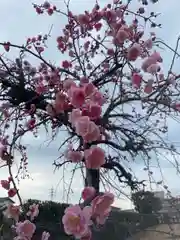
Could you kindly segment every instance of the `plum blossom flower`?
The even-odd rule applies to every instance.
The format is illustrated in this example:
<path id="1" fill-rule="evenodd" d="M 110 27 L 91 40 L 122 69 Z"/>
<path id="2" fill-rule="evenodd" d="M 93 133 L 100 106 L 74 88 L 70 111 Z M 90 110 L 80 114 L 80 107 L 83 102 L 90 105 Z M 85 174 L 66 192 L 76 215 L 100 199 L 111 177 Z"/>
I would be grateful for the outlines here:
<path id="1" fill-rule="evenodd" d="M 135 88 L 139 89 L 141 85 L 142 80 L 142 76 L 141 75 L 137 73 L 133 73 L 132 78 L 132 83 Z"/>
<path id="2" fill-rule="evenodd" d="M 89 121 L 88 131 L 86 135 L 83 136 L 83 140 L 86 142 L 90 142 L 97 141 L 99 138 L 100 140 L 100 132 L 99 128 L 93 121 Z"/>
<path id="3" fill-rule="evenodd" d="M 114 196 L 113 194 L 109 192 L 105 192 L 104 194 L 100 196 L 100 195 L 93 199 L 91 203 L 92 207 L 92 217 L 94 217 L 95 218 L 97 223 L 102 224 L 104 224 L 106 219 L 108 216 L 111 210 L 111 205 L 113 204 L 114 200 Z"/>
<path id="4" fill-rule="evenodd" d="M 75 127 L 75 124 L 76 122 L 81 116 L 82 115 L 80 109 L 73 109 L 69 116 L 69 120 L 73 127 Z"/>
<path id="5" fill-rule="evenodd" d="M 147 58 L 143 61 L 142 66 L 141 66 L 144 72 L 147 72 L 148 66 L 149 68 L 152 64 L 156 64 L 157 62 L 157 60 L 156 59 L 152 57 L 149 57 Z"/>
<path id="6" fill-rule="evenodd" d="M 129 38 L 129 34 L 128 33 L 124 28 L 120 28 L 116 35 L 116 38 L 120 44 L 123 44 L 125 40 L 127 40 Z"/>
<path id="7" fill-rule="evenodd" d="M 20 206 L 12 205 L 14 204 L 9 204 L 7 207 L 7 208 L 4 213 L 4 215 L 8 218 L 12 218 L 17 222 L 18 222 L 20 213 Z"/>
<path id="8" fill-rule="evenodd" d="M 83 236 L 82 235 L 81 240 L 91 240 L 92 234 L 91 230 L 89 229 L 87 233 Z"/>
<path id="9" fill-rule="evenodd" d="M 66 208 L 65 213 L 62 219 L 62 221 L 64 225 L 64 229 L 67 235 L 74 235 L 74 237 L 78 238 L 78 239 L 86 235 L 89 231 L 89 226 L 92 224 L 91 219 L 91 215 L 92 211 L 91 207 L 84 207 L 82 210 L 79 205 L 76 205 Z"/>
<path id="10" fill-rule="evenodd" d="M 33 221 L 35 217 L 37 217 L 39 214 L 39 205 L 37 204 L 31 204 L 33 205 L 29 206 L 29 211 L 27 212 L 27 216 L 30 216 L 31 221 Z"/>
<path id="11" fill-rule="evenodd" d="M 77 134 L 83 137 L 83 138 L 85 142 L 90 142 L 98 140 L 100 136 L 100 131 L 98 126 L 92 121 L 89 120 L 91 119 L 87 116 L 81 116 L 83 117 L 79 117 L 75 123 L 75 129 Z"/>
<path id="12" fill-rule="evenodd" d="M 105 153 L 100 147 L 94 146 L 89 149 L 87 149 L 84 151 L 85 161 L 86 167 L 92 169 L 99 169 L 105 162 Z"/>
<path id="13" fill-rule="evenodd" d="M 4 189 L 9 190 L 10 188 L 10 182 L 6 180 L 1 180 L 1 185 Z"/>
<path id="14" fill-rule="evenodd" d="M 83 157 L 83 156 L 82 152 L 78 151 L 70 150 L 68 150 L 66 154 L 66 158 L 70 161 L 74 163 L 77 163 L 82 161 Z"/>
<path id="15" fill-rule="evenodd" d="M 73 106 L 78 108 L 82 106 L 84 104 L 85 100 L 85 93 L 83 88 L 77 87 L 72 86 L 68 92 L 68 95 L 70 99 L 71 103 Z"/>
<path id="16" fill-rule="evenodd" d="M 10 190 L 9 188 L 8 195 L 11 199 L 13 197 L 17 194 L 17 190 L 15 188 L 11 188 Z"/>
<path id="17" fill-rule="evenodd" d="M 72 80 L 74 79 L 67 79 L 63 81 L 63 87 L 66 91 L 70 89 L 72 86 L 76 87 L 76 83 Z"/>
<path id="18" fill-rule="evenodd" d="M 154 80 L 153 79 L 149 79 L 144 89 L 144 92 L 148 94 L 150 94 L 152 92 L 153 88 L 153 84 Z"/>
<path id="19" fill-rule="evenodd" d="M 155 51 L 156 52 L 152 53 L 150 57 L 146 58 L 142 64 L 142 69 L 146 72 L 153 72 L 151 71 L 155 69 L 155 67 L 151 68 L 150 67 L 151 65 L 155 65 L 154 66 L 156 65 L 154 64 L 161 63 L 163 60 L 159 53 Z"/>
<path id="20" fill-rule="evenodd" d="M 153 52 L 155 53 L 151 54 L 151 57 L 155 59 L 156 61 L 160 63 L 164 61 L 163 60 L 160 54 L 161 53 L 159 53 L 155 51 Z"/>
<path id="21" fill-rule="evenodd" d="M 89 23 L 89 19 L 88 15 L 84 14 L 79 14 L 81 15 L 78 15 L 77 19 L 80 24 L 81 25 L 85 25 Z"/>
<path id="22" fill-rule="evenodd" d="M 83 190 L 81 196 L 82 194 L 82 199 L 85 200 L 89 199 L 90 198 L 95 196 L 96 192 L 95 188 L 93 187 L 92 187 L 88 186 L 90 187 L 85 187 Z"/>
<path id="23" fill-rule="evenodd" d="M 36 228 L 35 224 L 32 223 L 28 220 L 23 221 L 25 222 L 18 222 L 16 225 L 16 232 L 20 240 L 21 239 L 31 239 L 36 229 Z"/>
<path id="24" fill-rule="evenodd" d="M 141 55 L 142 49 L 141 51 L 141 46 L 139 44 L 135 43 L 134 42 L 133 46 L 128 49 L 127 54 L 127 59 L 130 61 L 134 61 Z"/>
<path id="25" fill-rule="evenodd" d="M 90 98 L 91 100 L 92 101 L 93 101 L 101 106 L 106 102 L 106 98 L 104 97 L 102 93 L 97 90 L 95 91 L 94 91 Z"/>
<path id="26" fill-rule="evenodd" d="M 44 94 L 47 90 L 47 88 L 41 80 L 36 86 L 36 91 L 39 95 Z"/>
<path id="27" fill-rule="evenodd" d="M 55 102 L 54 102 L 53 106 L 55 110 L 55 111 L 57 114 L 62 112 L 66 109 L 67 103 L 67 97 L 64 93 L 60 92 L 56 94 Z"/>
<path id="28" fill-rule="evenodd" d="M 66 60 L 62 62 L 62 67 L 66 69 L 67 69 L 71 67 L 71 63 L 68 61 Z"/>
<path id="29" fill-rule="evenodd" d="M 83 86 L 83 84 L 88 84 L 89 83 L 89 79 L 88 78 L 83 76 L 83 77 L 80 78 L 80 82 Z"/>
<path id="30" fill-rule="evenodd" d="M 91 102 L 90 102 L 87 108 L 88 108 L 87 111 L 88 111 L 88 115 L 90 118 L 90 119 L 94 120 L 100 118 L 100 117 L 102 110 L 101 106 L 95 103 Z"/>
<path id="31" fill-rule="evenodd" d="M 81 151 L 76 151 L 73 149 L 73 145 L 70 143 L 68 146 L 68 147 L 65 152 L 64 155 L 66 159 L 74 163 L 77 163 L 82 161 L 83 157 L 83 155 Z"/>
<path id="32" fill-rule="evenodd" d="M 152 39 L 149 39 L 144 42 L 144 47 L 145 47 L 150 50 L 150 48 L 151 50 L 153 46 L 153 42 Z"/>
<path id="33" fill-rule="evenodd" d="M 81 136 L 83 137 L 84 136 L 88 134 L 89 130 L 90 118 L 87 116 L 82 116 L 80 117 L 79 117 L 75 123 L 76 133 Z"/>
<path id="34" fill-rule="evenodd" d="M 94 92 L 96 88 L 95 87 L 92 83 L 87 83 L 89 84 L 85 84 L 84 87 L 84 91 L 86 96 L 91 96 L 89 95 L 93 94 L 93 92 Z"/>
<path id="35" fill-rule="evenodd" d="M 152 64 L 147 68 L 147 72 L 152 74 L 156 74 L 159 70 L 160 72 L 160 66 L 157 64 Z"/>

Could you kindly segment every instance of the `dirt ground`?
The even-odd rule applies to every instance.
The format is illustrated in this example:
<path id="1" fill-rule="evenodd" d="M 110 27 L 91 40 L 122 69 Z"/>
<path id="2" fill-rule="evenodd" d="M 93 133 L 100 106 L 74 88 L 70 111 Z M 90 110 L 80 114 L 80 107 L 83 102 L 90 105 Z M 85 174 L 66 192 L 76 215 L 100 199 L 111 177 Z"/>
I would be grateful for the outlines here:
<path id="1" fill-rule="evenodd" d="M 136 236 L 132 237 L 132 240 L 162 240 L 169 239 L 180 240 L 180 224 L 172 224 L 170 225 L 164 224 L 160 225 L 158 227 L 150 228 L 142 232 L 137 234 Z"/>

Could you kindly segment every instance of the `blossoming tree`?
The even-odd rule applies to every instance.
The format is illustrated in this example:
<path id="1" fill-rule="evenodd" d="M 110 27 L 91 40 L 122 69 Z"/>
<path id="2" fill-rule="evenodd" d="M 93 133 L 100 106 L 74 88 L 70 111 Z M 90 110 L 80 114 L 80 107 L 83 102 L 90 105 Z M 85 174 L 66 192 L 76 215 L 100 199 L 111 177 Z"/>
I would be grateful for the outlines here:
<path id="1" fill-rule="evenodd" d="M 6 189 L 8 196 L 12 198 L 17 194 L 21 206 L 8 205 L 7 215 L 15 219 L 15 224 L 16 239 L 32 239 L 36 226 L 32 222 L 38 214 L 38 205 L 32 205 L 23 222 L 18 220 L 22 203 L 16 180 L 12 173 L 12 166 L 15 160 L 14 153 L 18 151 L 22 156 L 19 171 L 26 170 L 27 160 L 26 149 L 19 141 L 30 132 L 37 134 L 41 126 L 50 126 L 54 135 L 55 129 L 65 129 L 68 136 L 61 145 L 63 152 L 58 161 L 54 162 L 55 167 L 58 168 L 66 164 L 79 165 L 85 173 L 85 187 L 82 192 L 82 203 L 68 207 L 63 218 L 64 228 L 66 233 L 78 239 L 91 239 L 91 225 L 103 225 L 110 212 L 114 199 L 113 193 L 108 192 L 100 193 L 100 181 L 106 179 L 106 184 L 113 185 L 108 178 L 104 178 L 105 174 L 113 173 L 120 184 L 125 184 L 133 190 L 142 187 L 145 182 L 137 180 L 123 163 L 133 161 L 137 156 L 142 155 L 145 161 L 149 162 L 153 153 L 159 154 L 163 150 L 176 152 L 176 149 L 162 138 L 162 133 L 168 130 L 165 124 L 167 118 L 177 115 L 180 108 L 179 101 L 179 76 L 173 72 L 173 67 L 176 56 L 179 56 L 176 50 L 171 49 L 174 54 L 170 68 L 164 74 L 162 70 L 163 60 L 157 47 L 161 44 L 171 48 L 156 37 L 155 29 L 160 26 L 156 21 L 156 13 L 146 14 L 149 4 L 156 3 L 156 0 L 145 0 L 137 1 L 137 7 L 136 11 L 131 10 L 131 0 L 125 3 L 119 0 L 115 0 L 101 8 L 97 1 L 93 8 L 78 15 L 71 12 L 69 2 L 65 3 L 68 11 L 63 13 L 57 6 L 45 1 L 41 5 L 33 4 L 35 11 L 40 15 L 45 14 L 50 15 L 57 14 L 66 16 L 67 22 L 60 36 L 56 38 L 57 49 L 62 55 L 62 62 L 57 66 L 50 63 L 43 55 L 46 50 L 46 43 L 47 35 L 28 38 L 24 45 L 16 45 L 11 42 L 1 42 L 0 71 L 1 93 L 1 139 L 0 156 L 3 162 L 3 166 L 8 168 L 9 176 L 7 180 L 1 180 L 2 187 Z M 12 48 L 19 49 L 19 56 L 13 61 L 8 60 L 2 50 L 4 47 L 4 52 L 10 52 Z M 38 59 L 39 65 L 34 67 L 28 60 L 28 55 Z M 51 234 L 45 232 L 41 235 L 43 240 L 47 240 Z M 147 165 L 147 173 L 152 174 Z M 164 122 L 160 121 L 157 119 L 164 119 Z"/>

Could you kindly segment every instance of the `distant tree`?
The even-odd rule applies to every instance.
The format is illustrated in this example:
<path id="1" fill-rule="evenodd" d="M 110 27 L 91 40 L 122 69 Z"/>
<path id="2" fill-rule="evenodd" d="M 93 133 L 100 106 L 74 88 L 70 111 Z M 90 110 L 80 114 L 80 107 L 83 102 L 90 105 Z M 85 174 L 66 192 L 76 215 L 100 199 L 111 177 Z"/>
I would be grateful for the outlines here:
<path id="1" fill-rule="evenodd" d="M 132 200 L 135 206 L 135 209 L 140 213 L 148 214 L 152 213 L 156 213 L 157 212 L 162 208 L 162 204 L 160 199 L 154 196 L 154 193 L 149 191 L 139 191 L 132 194 Z"/>
<path id="2" fill-rule="evenodd" d="M 22 212 L 27 212 L 29 208 L 29 206 L 33 204 L 33 203 L 38 204 L 39 204 L 39 214 L 37 218 L 34 221 L 36 225 L 36 232 L 33 237 L 33 240 L 38 239 L 40 238 L 43 231 L 47 231 L 52 233 L 51 234 L 50 240 L 53 239 L 57 239 L 61 238 L 63 240 L 68 239 L 68 237 L 64 232 L 64 228 L 62 222 L 62 216 L 64 215 L 64 211 L 68 206 L 68 204 L 64 204 L 56 202 L 50 201 L 42 201 L 33 199 L 29 199 L 24 203 L 23 207 L 24 211 Z M 23 214 L 22 214 L 21 218 L 24 218 Z"/>

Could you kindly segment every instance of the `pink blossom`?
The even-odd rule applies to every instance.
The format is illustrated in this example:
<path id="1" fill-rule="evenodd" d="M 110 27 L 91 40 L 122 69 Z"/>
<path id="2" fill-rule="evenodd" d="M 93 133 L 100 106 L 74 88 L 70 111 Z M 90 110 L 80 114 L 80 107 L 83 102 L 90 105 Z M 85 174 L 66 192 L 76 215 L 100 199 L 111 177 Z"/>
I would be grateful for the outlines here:
<path id="1" fill-rule="evenodd" d="M 86 167 L 92 169 L 99 169 L 105 162 L 105 153 L 100 147 L 95 146 L 91 147 L 91 148 L 84 151 L 85 161 Z"/>
<path id="2" fill-rule="evenodd" d="M 5 212 L 4 211 L 4 215 L 8 218 L 12 218 L 17 222 L 19 220 L 20 210 L 20 206 L 12 205 L 14 204 L 9 204 Z"/>
<path id="3" fill-rule="evenodd" d="M 91 230 L 89 228 L 88 231 L 85 235 L 81 237 L 81 240 L 91 240 L 92 234 Z"/>
<path id="4" fill-rule="evenodd" d="M 82 152 L 78 151 L 69 150 L 66 155 L 66 158 L 70 161 L 74 163 L 77 163 L 82 161 L 83 157 L 83 156 Z"/>
<path id="5" fill-rule="evenodd" d="M 66 207 L 65 214 L 62 219 L 62 221 L 64 225 L 64 229 L 67 235 L 72 235 L 77 238 L 80 238 L 86 235 L 89 231 L 89 227 L 92 223 L 90 219 L 91 219 L 91 214 L 92 212 L 91 207 L 86 207 L 82 209 L 81 209 L 79 205 L 75 205 L 67 208 Z"/>
<path id="6" fill-rule="evenodd" d="M 79 119 L 82 115 L 80 110 L 78 109 L 73 109 L 69 116 L 69 120 L 74 128 L 76 121 L 77 123 L 78 117 Z"/>
<path id="7" fill-rule="evenodd" d="M 88 115 L 90 118 L 90 119 L 94 120 L 100 118 L 102 110 L 101 106 L 97 104 L 93 103 L 90 103 L 88 107 Z"/>
<path id="8" fill-rule="evenodd" d="M 113 194 L 109 192 L 106 192 L 102 195 L 100 195 L 96 197 L 96 198 L 92 200 L 92 214 L 100 214 L 104 212 L 113 204 L 114 200 L 114 196 Z"/>
<path id="9" fill-rule="evenodd" d="M 101 106 L 106 102 L 106 100 L 102 93 L 98 91 L 94 91 L 91 97 L 91 100 L 95 102 Z"/>
<path id="10" fill-rule="evenodd" d="M 47 89 L 47 88 L 43 83 L 42 81 L 37 84 L 39 85 L 36 85 L 36 92 L 40 95 L 45 93 Z"/>
<path id="11" fill-rule="evenodd" d="M 147 68 L 147 72 L 152 74 L 156 74 L 159 70 L 160 72 L 160 66 L 157 64 L 152 64 Z"/>
<path id="12" fill-rule="evenodd" d="M 159 53 L 155 51 L 151 56 L 153 58 L 158 62 L 160 63 L 164 61 L 163 60 L 160 54 L 161 53 Z"/>
<path id="13" fill-rule="evenodd" d="M 85 95 L 88 96 L 92 94 L 93 94 L 94 90 L 95 90 L 95 86 L 91 83 L 89 83 L 85 85 L 84 88 Z"/>
<path id="14" fill-rule="evenodd" d="M 152 39 L 149 39 L 144 42 L 144 47 L 148 49 L 152 49 L 153 45 L 153 43 Z"/>
<path id="15" fill-rule="evenodd" d="M 23 221 L 25 222 L 18 222 L 16 225 L 16 231 L 17 235 L 23 239 L 24 238 L 31 239 L 36 229 L 36 226 L 28 220 Z"/>
<path id="16" fill-rule="evenodd" d="M 142 49 L 141 51 L 141 46 L 139 44 L 135 43 L 133 46 L 128 49 L 127 55 L 127 59 L 130 61 L 134 61 L 140 56 Z"/>
<path id="17" fill-rule="evenodd" d="M 104 225 L 106 221 L 106 220 L 108 217 L 111 211 L 111 207 L 108 208 L 108 209 L 100 214 L 97 214 L 95 218 L 96 219 L 96 223 L 102 225 Z"/>
<path id="18" fill-rule="evenodd" d="M 141 85 L 142 80 L 142 76 L 141 75 L 137 73 L 133 73 L 132 78 L 132 83 L 135 87 L 139 89 Z"/>
<path id="19" fill-rule="evenodd" d="M 154 80 L 153 79 L 149 79 L 144 89 L 144 92 L 148 94 L 150 94 L 152 92 L 153 88 L 153 82 Z"/>
<path id="20" fill-rule="evenodd" d="M 93 121 L 89 121 L 88 131 L 86 135 L 83 136 L 84 141 L 86 142 L 90 142 L 97 141 L 100 137 L 100 132 L 99 128 Z"/>
<path id="21" fill-rule="evenodd" d="M 76 133 L 81 136 L 83 137 L 84 136 L 87 134 L 88 134 L 89 130 L 90 118 L 87 116 L 81 116 L 83 117 L 79 117 L 77 121 L 75 123 Z"/>
<path id="22" fill-rule="evenodd" d="M 1 185 L 4 189 L 9 190 L 10 188 L 10 182 L 6 180 L 1 180 Z"/>
<path id="23" fill-rule="evenodd" d="M 157 60 L 156 59 L 152 57 L 149 57 L 145 59 L 142 64 L 142 68 L 146 73 L 148 68 L 148 67 L 153 64 L 156 64 L 157 62 Z"/>
<path id="24" fill-rule="evenodd" d="M 75 55 L 74 51 L 72 50 L 69 51 L 69 56 L 72 57 L 76 56 Z"/>
<path id="25" fill-rule="evenodd" d="M 83 84 L 88 84 L 89 83 L 89 79 L 86 77 L 82 77 L 80 78 L 80 82 L 83 86 Z"/>
<path id="26" fill-rule="evenodd" d="M 29 211 L 27 212 L 27 216 L 30 216 L 31 221 L 33 221 L 35 217 L 37 217 L 39 214 L 39 205 L 37 204 L 31 204 L 33 205 L 29 206 Z"/>
<path id="27" fill-rule="evenodd" d="M 96 192 L 96 191 L 94 187 L 85 187 L 82 192 L 82 199 L 85 200 L 90 199 L 90 198 L 95 196 Z"/>
<path id="28" fill-rule="evenodd" d="M 71 79 L 67 79 L 63 81 L 63 87 L 66 91 L 70 89 L 72 86 L 76 87 L 76 83 Z"/>
<path id="29" fill-rule="evenodd" d="M 102 224 L 104 224 L 106 219 L 108 216 L 111 210 L 111 205 L 113 204 L 114 200 L 114 195 L 112 193 L 106 192 L 101 196 L 98 196 L 94 199 L 93 199 L 91 203 L 92 207 L 92 216 L 96 219 L 97 223 Z"/>
<path id="30" fill-rule="evenodd" d="M 129 34 L 128 33 L 125 29 L 122 28 L 117 32 L 116 36 L 116 40 L 117 38 L 118 42 L 123 44 L 125 40 L 127 40 L 129 38 Z"/>
<path id="31" fill-rule="evenodd" d="M 89 20 L 89 19 L 88 15 L 84 14 L 79 14 L 81 15 L 78 15 L 77 19 L 78 21 L 81 25 L 88 24 Z"/>
<path id="32" fill-rule="evenodd" d="M 9 189 L 8 194 L 9 197 L 11 198 L 15 196 L 17 192 L 18 191 L 14 188 L 10 188 L 12 189 Z"/>
<path id="33" fill-rule="evenodd" d="M 175 109 L 175 110 L 180 112 L 180 103 L 176 103 L 171 106 Z"/>
<path id="34" fill-rule="evenodd" d="M 27 128 L 30 129 L 34 128 L 35 127 L 36 119 L 34 118 L 32 118 L 28 120 L 26 124 Z"/>
<path id="35" fill-rule="evenodd" d="M 111 56 L 115 55 L 114 54 L 114 49 L 110 48 L 107 50 L 107 54 Z"/>
<path id="36" fill-rule="evenodd" d="M 58 114 L 62 112 L 66 109 L 67 102 L 67 98 L 65 94 L 61 92 L 58 92 L 56 95 L 55 101 L 53 105 L 56 112 Z"/>
<path id="37" fill-rule="evenodd" d="M 71 63 L 66 60 L 62 62 L 62 67 L 66 69 L 67 69 L 71 67 Z"/>
<path id="38" fill-rule="evenodd" d="M 65 152 L 64 155 L 66 159 L 73 162 L 73 163 L 77 163 L 81 161 L 82 161 L 83 157 L 83 156 L 82 152 L 78 151 L 76 151 L 73 149 L 73 145 L 70 143 L 68 146 L 68 147 Z"/>
<path id="39" fill-rule="evenodd" d="M 144 92 L 148 94 L 150 94 L 152 91 L 152 86 L 150 85 L 146 85 L 144 89 Z"/>
<path id="40" fill-rule="evenodd" d="M 71 102 L 74 107 L 80 107 L 84 104 L 85 100 L 85 93 L 83 88 L 77 87 L 71 87 L 69 91 L 68 90 L 68 94 L 70 98 L 70 100 Z"/>

